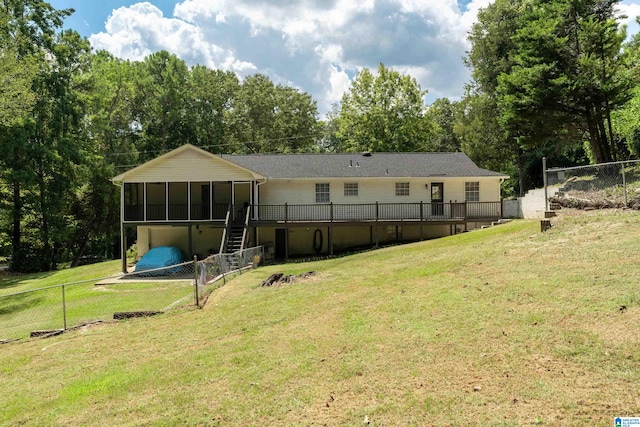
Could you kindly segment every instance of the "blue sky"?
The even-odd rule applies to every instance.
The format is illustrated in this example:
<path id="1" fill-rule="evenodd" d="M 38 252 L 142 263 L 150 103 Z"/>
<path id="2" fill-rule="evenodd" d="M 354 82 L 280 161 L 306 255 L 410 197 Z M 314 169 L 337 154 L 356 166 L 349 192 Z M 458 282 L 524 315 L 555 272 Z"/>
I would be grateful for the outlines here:
<path id="1" fill-rule="evenodd" d="M 132 60 L 141 60 L 150 53 L 163 49 L 175 54 L 191 65 L 202 64 L 210 67 L 234 71 L 240 78 L 255 73 L 267 74 L 274 82 L 292 86 L 309 93 L 316 99 L 321 113 L 326 113 L 349 87 L 354 76 L 364 67 L 375 70 L 380 63 L 416 78 L 423 90 L 427 90 L 427 103 L 441 97 L 459 100 L 470 77 L 462 60 L 468 47 L 465 35 L 475 20 L 479 9 L 489 4 L 491 0 L 285 0 L 275 2 L 256 0 L 156 0 L 142 1 L 120 0 L 48 0 L 56 9 L 71 8 L 77 10 L 64 24 L 89 38 L 94 49 L 104 49 L 119 57 Z M 640 0 L 626 0 L 620 3 L 620 12 L 626 14 L 630 34 L 639 31 L 633 19 L 640 14 Z"/>

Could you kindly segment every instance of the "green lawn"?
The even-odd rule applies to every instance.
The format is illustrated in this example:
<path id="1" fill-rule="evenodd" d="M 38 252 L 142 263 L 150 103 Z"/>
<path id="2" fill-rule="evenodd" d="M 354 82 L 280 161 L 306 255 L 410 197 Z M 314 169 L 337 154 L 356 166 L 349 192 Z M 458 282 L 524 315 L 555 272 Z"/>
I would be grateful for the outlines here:
<path id="1" fill-rule="evenodd" d="M 83 266 L 70 269 L 65 269 L 52 272 L 27 274 L 21 275 L 0 275 L 0 296 L 27 290 L 41 288 L 51 286 L 94 279 L 99 279 L 119 273 L 121 270 L 121 260 L 112 261 Z"/>
<path id="2" fill-rule="evenodd" d="M 189 304 L 192 300 L 193 286 L 187 281 L 161 281 L 154 283 L 123 283 L 101 286 L 94 286 L 97 280 L 117 273 L 120 265 L 119 260 L 47 273 L 24 275 L 0 276 L 0 340 L 28 337 L 31 331 L 61 329 L 66 325 L 70 327 L 92 321 L 112 319 L 115 312 L 126 311 L 156 311 L 161 310 L 182 299 Z M 59 285 L 70 283 L 64 290 L 64 306 L 62 289 Z"/>
<path id="3" fill-rule="evenodd" d="M 203 310 L 177 310 L 158 317 L 94 326 L 49 339 L 7 344 L 0 347 L 0 382 L 3 386 L 2 413 L 3 425 L 148 425 L 317 426 L 368 425 L 533 426 L 610 426 L 615 416 L 640 416 L 640 333 L 640 271 L 636 254 L 640 252 L 640 223 L 637 211 L 609 211 L 575 214 L 564 210 L 550 231 L 540 233 L 539 221 L 521 221 L 442 239 L 379 250 L 327 261 L 260 268 L 240 276 L 214 292 Z M 263 288 L 258 284 L 274 271 L 296 274 L 316 269 L 316 275 L 292 284 Z"/>

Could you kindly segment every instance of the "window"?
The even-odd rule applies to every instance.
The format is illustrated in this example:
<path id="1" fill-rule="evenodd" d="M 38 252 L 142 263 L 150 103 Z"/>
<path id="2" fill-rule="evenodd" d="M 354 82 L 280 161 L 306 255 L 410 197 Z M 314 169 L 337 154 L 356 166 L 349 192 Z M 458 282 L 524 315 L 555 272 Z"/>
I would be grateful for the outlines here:
<path id="1" fill-rule="evenodd" d="M 395 195 L 398 196 L 408 196 L 410 195 L 409 186 L 409 182 L 398 182 L 400 183 L 395 183 Z"/>
<path id="2" fill-rule="evenodd" d="M 465 182 L 465 200 L 471 202 L 478 202 L 480 198 L 479 195 L 479 182 Z"/>
<path id="3" fill-rule="evenodd" d="M 330 192 L 329 183 L 315 183 L 315 197 L 316 203 L 330 203 Z"/>
<path id="4" fill-rule="evenodd" d="M 358 183 L 344 183 L 344 196 L 358 196 Z"/>

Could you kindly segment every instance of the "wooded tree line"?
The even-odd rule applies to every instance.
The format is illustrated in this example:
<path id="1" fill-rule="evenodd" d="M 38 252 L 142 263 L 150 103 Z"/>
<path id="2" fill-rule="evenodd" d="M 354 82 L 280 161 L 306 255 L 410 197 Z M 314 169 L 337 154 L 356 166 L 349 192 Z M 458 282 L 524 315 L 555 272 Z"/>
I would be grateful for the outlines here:
<path id="1" fill-rule="evenodd" d="M 57 10 L 42 0 L 0 0 L 0 145 L 0 256 L 11 256 L 11 268 L 17 271 L 50 270 L 62 263 L 77 264 L 84 254 L 110 258 L 117 249 L 119 226 L 119 190 L 109 181 L 113 176 L 187 142 L 215 153 L 266 153 L 344 151 L 464 151 L 481 166 L 512 175 L 504 194 L 517 194 L 540 182 L 540 158 L 547 155 L 553 165 L 611 161 L 637 155 L 640 148 L 640 91 L 638 83 L 638 36 L 625 44 L 625 33 L 614 17 L 616 0 L 498 0 L 483 10 L 469 35 L 471 49 L 466 59 L 474 77 L 460 102 L 442 98 L 427 106 L 424 99 L 426 93 L 413 78 L 381 65 L 377 70 L 362 69 L 341 101 L 320 121 L 316 101 L 304 91 L 272 82 L 266 75 L 256 74 L 240 80 L 234 73 L 189 65 L 166 51 L 155 52 L 138 63 L 119 59 L 104 51 L 93 52 L 87 40 L 72 30 L 62 30 L 63 21 L 73 10 Z"/>

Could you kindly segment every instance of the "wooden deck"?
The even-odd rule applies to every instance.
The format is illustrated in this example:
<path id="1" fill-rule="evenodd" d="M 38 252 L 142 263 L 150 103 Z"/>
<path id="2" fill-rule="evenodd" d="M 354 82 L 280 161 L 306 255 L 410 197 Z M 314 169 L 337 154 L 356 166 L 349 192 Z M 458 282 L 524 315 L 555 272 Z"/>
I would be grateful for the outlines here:
<path id="1" fill-rule="evenodd" d="M 204 217 L 202 208 L 195 210 L 196 214 L 185 208 L 184 213 L 177 218 L 169 213 L 177 211 L 175 205 L 164 208 L 154 205 L 153 209 L 125 209 L 124 223 L 153 225 L 170 224 L 205 224 L 224 226 L 229 213 L 241 212 L 243 217 L 249 209 L 249 226 L 263 226 L 283 224 L 304 226 L 310 224 L 327 223 L 337 225 L 376 223 L 411 223 L 458 224 L 473 221 L 492 221 L 502 218 L 502 202 L 485 202 L 413 203 L 325 204 L 293 204 L 267 205 L 263 204 L 242 206 L 238 207 L 229 205 L 223 210 L 218 204 L 207 210 L 209 217 Z"/>

